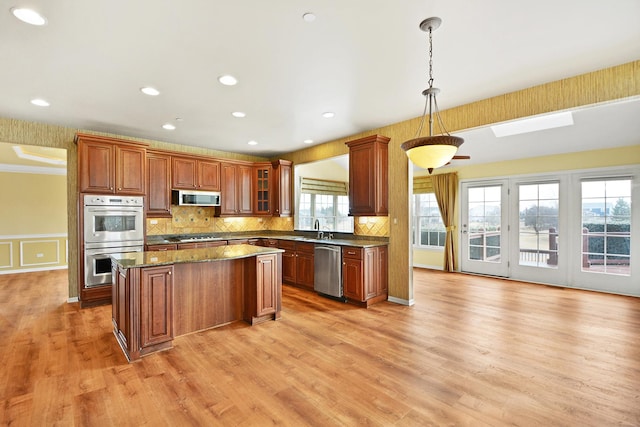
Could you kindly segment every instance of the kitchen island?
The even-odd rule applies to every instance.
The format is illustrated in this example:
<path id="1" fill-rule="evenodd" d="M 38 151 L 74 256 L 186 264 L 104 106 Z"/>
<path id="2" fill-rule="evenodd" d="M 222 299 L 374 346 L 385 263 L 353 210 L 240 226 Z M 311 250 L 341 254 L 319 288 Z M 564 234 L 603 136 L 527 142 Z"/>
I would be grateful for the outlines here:
<path id="1" fill-rule="evenodd" d="M 133 361 L 154 352 L 171 348 L 174 337 L 227 324 L 241 319 L 252 325 L 265 321 L 280 319 L 282 294 L 282 249 L 239 245 L 153 252 L 141 252 L 113 254 L 112 315 L 115 336 L 127 359 Z"/>

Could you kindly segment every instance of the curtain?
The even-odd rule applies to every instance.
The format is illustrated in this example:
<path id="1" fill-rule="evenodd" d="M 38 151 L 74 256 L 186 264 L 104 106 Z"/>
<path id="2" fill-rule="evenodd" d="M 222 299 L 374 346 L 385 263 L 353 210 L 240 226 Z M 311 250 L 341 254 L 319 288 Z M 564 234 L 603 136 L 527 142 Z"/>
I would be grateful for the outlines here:
<path id="1" fill-rule="evenodd" d="M 431 179 L 436 199 L 439 207 L 443 222 L 446 228 L 446 237 L 444 251 L 444 270 L 451 272 L 456 270 L 456 260 L 454 250 L 453 238 L 454 226 L 454 214 L 456 197 L 458 185 L 458 178 L 456 173 L 432 175 Z"/>
<path id="2" fill-rule="evenodd" d="M 301 193 L 346 196 L 348 195 L 348 185 L 346 182 L 317 179 L 313 178 L 301 177 Z"/>

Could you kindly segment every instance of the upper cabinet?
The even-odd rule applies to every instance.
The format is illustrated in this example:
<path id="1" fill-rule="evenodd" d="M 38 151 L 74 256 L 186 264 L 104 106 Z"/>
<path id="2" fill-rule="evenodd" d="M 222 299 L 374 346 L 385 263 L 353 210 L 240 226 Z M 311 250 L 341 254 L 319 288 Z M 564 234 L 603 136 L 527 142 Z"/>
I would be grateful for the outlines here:
<path id="1" fill-rule="evenodd" d="M 173 157 L 172 164 L 172 189 L 181 189 L 211 191 L 221 191 L 220 176 L 220 162 L 216 161 L 191 157 Z"/>
<path id="2" fill-rule="evenodd" d="M 255 215 L 272 215 L 272 193 L 273 169 L 271 163 L 266 162 L 254 163 L 253 194 L 254 192 L 253 206 Z"/>
<path id="3" fill-rule="evenodd" d="M 349 148 L 349 215 L 356 216 L 383 216 L 388 215 L 388 143 L 390 138 L 379 135 L 374 135 L 345 143 Z"/>
<path id="4" fill-rule="evenodd" d="M 289 217 L 293 215 L 293 190 L 293 179 L 292 162 L 285 160 L 277 160 L 272 163 L 273 169 L 272 192 L 273 216 L 285 217 Z"/>
<path id="5" fill-rule="evenodd" d="M 251 216 L 253 213 L 252 204 L 253 190 L 253 168 L 252 164 L 221 162 L 221 205 L 218 209 L 221 216 Z"/>
<path id="6" fill-rule="evenodd" d="M 145 205 L 147 217 L 171 217 L 171 156 L 162 152 L 148 150 L 147 155 L 146 204 Z"/>
<path id="7" fill-rule="evenodd" d="M 132 142 L 94 135 L 82 134 L 77 134 L 79 174 L 78 178 L 79 192 L 112 194 L 145 195 L 146 144 Z"/>

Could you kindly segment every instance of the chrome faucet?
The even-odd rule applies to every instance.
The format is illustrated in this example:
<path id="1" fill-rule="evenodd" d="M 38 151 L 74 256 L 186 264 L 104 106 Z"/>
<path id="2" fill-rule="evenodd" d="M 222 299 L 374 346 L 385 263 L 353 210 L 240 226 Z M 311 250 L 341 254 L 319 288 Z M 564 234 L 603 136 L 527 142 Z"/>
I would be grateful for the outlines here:
<path id="1" fill-rule="evenodd" d="M 318 240 L 322 240 L 324 237 L 324 232 L 320 230 L 318 230 L 317 240 L 318 238 Z"/>
<path id="2" fill-rule="evenodd" d="M 314 225 L 313 229 L 315 230 L 319 230 L 320 228 L 319 220 L 317 219 L 315 219 Z"/>

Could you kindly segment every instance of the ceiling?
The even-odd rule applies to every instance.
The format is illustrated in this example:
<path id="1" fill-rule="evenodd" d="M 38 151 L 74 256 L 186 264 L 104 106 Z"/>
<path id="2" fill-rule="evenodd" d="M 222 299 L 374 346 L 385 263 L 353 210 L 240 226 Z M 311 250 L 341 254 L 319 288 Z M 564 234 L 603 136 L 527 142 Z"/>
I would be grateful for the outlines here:
<path id="1" fill-rule="evenodd" d="M 28 0 L 28 4 L 48 18 L 47 26 L 35 27 L 17 20 L 8 10 L 14 6 L 27 6 L 26 0 L 5 1 L 0 12 L 0 51 L 4 52 L 0 73 L 0 116 L 268 157 L 309 147 L 303 141 L 310 138 L 317 144 L 419 116 L 424 105 L 421 92 L 427 85 L 427 35 L 417 27 L 422 19 L 438 15 L 444 22 L 434 34 L 434 84 L 442 90 L 437 100 L 442 110 L 504 93 L 640 59 L 640 0 L 616 0 L 615 7 L 600 0 L 540 0 L 535 2 L 444 0 L 437 1 L 413 0 L 280 0 L 273 2 L 255 0 L 167 2 L 149 0 L 96 2 Z M 618 145 L 639 144 L 640 100 L 632 102 L 587 109 L 574 114 L 575 126 L 545 132 L 546 147 L 539 143 L 540 132 L 495 140 L 486 128 L 461 132 L 466 141 L 459 154 L 471 155 L 473 163 L 506 159 Z M 240 81 L 234 86 L 222 86 L 216 78 L 229 73 Z M 152 98 L 139 92 L 144 85 L 156 87 L 161 94 Z M 51 106 L 37 108 L 28 101 L 44 97 Z M 317 19 L 307 23 L 302 16 L 311 11 Z M 246 118 L 233 118 L 233 111 L 245 111 Z M 166 122 L 177 126 L 172 132 L 161 128 Z M 322 112 L 335 112 L 335 118 L 322 118 Z"/>

